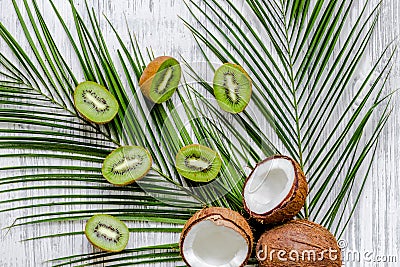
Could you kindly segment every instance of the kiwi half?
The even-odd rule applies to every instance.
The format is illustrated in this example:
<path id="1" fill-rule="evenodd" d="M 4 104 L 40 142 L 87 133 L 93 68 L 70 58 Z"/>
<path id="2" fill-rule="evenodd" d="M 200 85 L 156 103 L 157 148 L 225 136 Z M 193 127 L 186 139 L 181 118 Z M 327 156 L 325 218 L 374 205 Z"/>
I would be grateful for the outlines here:
<path id="1" fill-rule="evenodd" d="M 119 107 L 118 103 L 114 96 L 104 87 L 94 82 L 86 81 L 79 84 L 76 88 L 74 92 L 74 100 L 75 106 L 78 111 L 83 117 L 92 122 L 99 124 L 104 124 L 110 122 L 116 115 L 118 111 Z"/>
<path id="2" fill-rule="evenodd" d="M 179 62 L 175 59 L 171 57 L 166 56 L 162 56 L 153 60 L 149 64 L 145 69 L 139 81 L 139 85 L 144 95 L 150 100 L 155 103 L 161 103 L 167 101 L 173 94 L 176 90 L 179 84 L 181 76 L 181 68 Z"/>
<path id="3" fill-rule="evenodd" d="M 125 224 L 121 221 L 113 216 L 103 214 L 99 214 L 91 217 L 87 222 L 85 228 L 85 234 L 90 243 L 96 247 L 102 250 L 110 252 L 117 252 L 121 251 L 126 248 L 129 238 L 129 230 Z"/>
<path id="4" fill-rule="evenodd" d="M 218 154 L 213 150 L 205 146 L 197 144 L 193 144 L 184 147 L 180 149 L 176 156 L 176 161 L 175 165 L 178 172 L 179 173 L 186 178 L 198 182 L 208 182 L 216 178 L 221 168 L 222 163 L 220 158 Z"/>
<path id="5" fill-rule="evenodd" d="M 137 146 L 124 146 L 118 148 L 108 155 L 103 162 L 102 171 L 103 176 L 111 183 L 115 185 L 126 185 L 132 183 L 146 175 L 149 171 L 151 167 L 152 163 L 152 159 L 150 154 L 145 148 Z"/>
<path id="6" fill-rule="evenodd" d="M 216 70 L 213 83 L 214 93 L 216 99 L 220 107 L 224 110 L 231 113 L 238 113 L 244 110 L 248 104 L 250 100 L 252 92 L 252 82 L 249 76 L 245 70 L 241 66 L 234 64 L 230 63 L 226 63 Z"/>

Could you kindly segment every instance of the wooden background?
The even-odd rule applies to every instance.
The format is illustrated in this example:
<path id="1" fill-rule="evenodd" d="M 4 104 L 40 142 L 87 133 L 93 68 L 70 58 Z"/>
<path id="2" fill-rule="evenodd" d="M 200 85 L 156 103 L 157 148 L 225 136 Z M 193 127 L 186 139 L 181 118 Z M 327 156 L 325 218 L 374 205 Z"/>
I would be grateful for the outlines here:
<path id="1" fill-rule="evenodd" d="M 396 93 L 395 97 L 393 114 L 382 136 L 374 165 L 359 207 L 343 239 L 346 243 L 349 250 L 375 253 L 376 255 L 397 256 L 397 263 L 348 262 L 345 266 L 400 266 L 400 216 L 399 177 L 398 173 L 399 161 L 400 133 L 399 129 L 400 121 L 398 100 L 400 96 Z M 178 57 L 179 53 L 192 62 L 200 60 L 201 56 L 191 35 L 177 16 L 188 18 L 189 14 L 182 0 L 120 0 L 116 1 L 96 0 L 91 1 L 95 10 L 99 15 L 103 13 L 108 17 L 119 32 L 125 37 L 127 33 L 123 14 L 126 15 L 130 29 L 135 32 L 142 47 L 152 47 L 156 55 L 166 54 Z M 69 223 L 57 224 L 53 223 L 13 229 L 7 233 L 4 229 L 1 233 L 0 254 L 0 266 L 14 267 L 47 266 L 52 264 L 43 262 L 48 259 L 93 251 L 91 247 L 84 237 L 69 237 L 20 243 L 19 240 L 37 235 L 49 233 L 71 231 L 80 231 L 83 227 L 83 223 Z M 379 53 L 388 42 L 396 38 L 400 31 L 400 2 L 396 0 L 383 0 L 383 13 L 368 51 L 370 60 L 376 59 Z M 0 21 L 6 25 L 21 41 L 24 47 L 28 47 L 22 36 L 22 32 L 10 0 L 0 0 Z M 169 234 L 158 235 L 148 234 L 137 234 L 130 242 L 129 247 L 146 244 L 151 244 L 155 241 L 165 243 L 177 241 L 177 235 Z M 46 0 L 38 1 L 44 14 L 48 15 L 47 21 L 51 31 L 56 32 L 60 30 L 58 24 L 50 22 L 55 20 Z M 399 89 L 400 64 L 397 59 L 388 86 L 389 90 Z M 11 224 L 14 218 L 24 214 L 24 210 L 0 215 L 0 227 L 5 227 Z M 54 1 L 60 11 L 69 21 L 72 26 L 71 14 L 69 6 L 65 0 Z M 102 19 L 102 27 L 112 50 L 116 43 L 112 36 L 110 29 Z M 57 34 L 57 41 L 67 57 L 71 48 L 64 45 L 65 36 Z M 1 162 L 1 166 L 9 166 L 15 164 L 33 164 L 28 160 L 20 160 Z M 85 17 L 83 1 L 77 1 L 81 14 Z M 78 63 L 70 59 L 72 66 L 76 68 Z M 354 6 L 354 15 L 358 12 L 358 5 Z M 6 45 L 0 41 L 0 51 Z M 9 196 L 2 194 L 0 200 Z M 21 7 L 23 2 L 18 0 Z"/>

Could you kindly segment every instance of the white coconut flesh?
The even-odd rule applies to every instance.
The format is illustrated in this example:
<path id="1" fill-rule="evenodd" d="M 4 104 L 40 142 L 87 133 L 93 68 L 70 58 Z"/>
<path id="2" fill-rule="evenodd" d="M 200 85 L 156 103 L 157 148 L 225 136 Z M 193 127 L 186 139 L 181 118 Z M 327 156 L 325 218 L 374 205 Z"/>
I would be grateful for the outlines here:
<path id="1" fill-rule="evenodd" d="M 183 244 L 183 254 L 188 264 L 192 267 L 236 267 L 241 266 L 246 259 L 249 252 L 249 245 L 243 236 L 235 230 L 229 227 L 218 224 L 211 220 L 205 220 L 195 224 L 186 235 Z"/>
<path id="2" fill-rule="evenodd" d="M 252 212 L 258 214 L 264 214 L 269 212 L 276 208 L 289 194 L 295 180 L 295 170 L 293 164 L 290 160 L 283 158 L 276 158 L 265 161 L 257 166 L 249 178 L 244 189 L 244 198 L 248 209 Z"/>

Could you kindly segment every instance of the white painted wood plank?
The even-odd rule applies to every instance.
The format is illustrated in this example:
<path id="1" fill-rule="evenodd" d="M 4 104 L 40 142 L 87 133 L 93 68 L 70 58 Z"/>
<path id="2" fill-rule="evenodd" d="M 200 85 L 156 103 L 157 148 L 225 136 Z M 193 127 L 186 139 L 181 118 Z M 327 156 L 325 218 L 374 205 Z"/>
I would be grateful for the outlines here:
<path id="1" fill-rule="evenodd" d="M 400 263 L 400 239 L 400 207 L 398 166 L 400 158 L 399 150 L 400 144 L 400 132 L 398 128 L 400 121 L 398 100 L 399 96 L 395 94 L 393 114 L 383 134 L 369 179 L 359 207 L 350 225 L 343 238 L 348 244 L 348 249 L 363 252 L 373 252 L 379 255 L 396 255 Z M 104 13 L 111 21 L 124 40 L 128 39 L 124 15 L 131 30 L 136 33 L 140 44 L 144 47 L 152 47 L 156 55 L 168 54 L 177 57 L 181 54 L 192 63 L 201 60 L 201 56 L 189 32 L 177 16 L 190 17 L 182 0 L 123 0 L 116 1 L 98 0 L 93 2 L 94 9 L 100 14 Z M 31 266 L 47 266 L 45 260 L 57 257 L 88 252 L 93 250 L 84 237 L 69 237 L 23 243 L 18 241 L 34 235 L 64 231 L 80 231 L 83 227 L 83 223 L 52 223 L 14 229 L 10 232 L 2 231 L 0 250 L 0 266 L 10 267 Z M 369 55 L 374 61 L 388 42 L 397 37 L 400 32 L 400 15 L 399 0 L 385 0 L 383 8 L 383 15 L 374 34 L 373 41 L 369 49 Z M 0 0 L 0 19 L 17 37 L 22 37 L 22 32 L 10 0 Z M 140 234 L 130 243 L 130 247 L 161 240 L 166 243 L 177 240 L 177 235 L 154 235 Z M 67 60 L 74 69 L 78 69 L 78 64 L 75 58 L 71 58 L 70 47 L 65 45 L 66 41 L 65 36 L 57 35 L 57 41 L 68 56 Z M 387 88 L 398 89 L 400 73 L 400 63 L 396 61 Z M 0 216 L 0 228 L 11 224 L 14 218 L 23 215 L 25 211 L 17 211 Z M 103 19 L 101 25 L 104 34 L 113 49 L 117 47 L 117 43 L 109 26 Z M 345 266 L 398 266 L 399 263 L 367 263 L 350 262 Z M 54 1 L 61 13 L 70 16 L 70 8 L 65 0 Z M 42 10 L 49 22 L 56 21 L 49 10 L 47 0 L 43 0 L 38 3 L 43 7 Z M 61 31 L 58 24 L 54 23 L 50 29 L 54 32 Z M 19 164 L 32 164 L 37 163 L 30 160 L 20 160 Z M 79 10 L 85 15 L 83 1 L 79 1 Z M 1 162 L 1 166 L 10 165 L 12 162 Z M 0 43 L 0 52 L 6 44 Z M 73 25 L 72 19 L 68 19 L 68 24 Z M 18 4 L 22 6 L 22 0 L 17 0 Z M 57 206 L 46 210 L 57 210 Z M 27 41 L 22 46 L 28 48 Z M 22 11 L 23 16 L 27 18 L 26 13 Z"/>

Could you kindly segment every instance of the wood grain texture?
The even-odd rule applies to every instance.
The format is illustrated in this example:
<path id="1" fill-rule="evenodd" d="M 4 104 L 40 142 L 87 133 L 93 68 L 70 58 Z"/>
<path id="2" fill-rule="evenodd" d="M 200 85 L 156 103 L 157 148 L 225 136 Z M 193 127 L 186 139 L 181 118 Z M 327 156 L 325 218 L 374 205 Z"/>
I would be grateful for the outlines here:
<path id="1" fill-rule="evenodd" d="M 400 206 L 398 165 L 400 164 L 400 115 L 399 94 L 394 95 L 393 113 L 383 133 L 368 181 L 359 206 L 346 232 L 342 238 L 347 244 L 347 249 L 364 253 L 370 252 L 376 255 L 397 255 L 397 263 L 359 262 L 355 261 L 347 262 L 345 266 L 385 266 L 394 267 L 400 265 Z M 96 0 L 91 2 L 95 11 L 108 17 L 124 40 L 128 40 L 125 18 L 130 29 L 137 34 L 138 40 L 142 47 L 151 47 L 156 55 L 171 55 L 177 57 L 181 54 L 190 62 L 199 62 L 202 57 L 190 33 L 177 16 L 188 18 L 189 14 L 182 0 L 120 0 L 116 1 Z M 69 231 L 82 231 L 84 222 L 43 224 L 13 229 L 9 232 L 2 230 L 0 248 L 0 266 L 11 267 L 52 266 L 46 260 L 58 257 L 94 251 L 84 236 L 65 237 L 20 243 L 19 240 L 38 235 Z M 400 30 L 400 2 L 396 0 L 384 0 L 382 13 L 366 57 L 363 64 L 367 66 L 376 60 L 386 44 L 398 37 Z M 28 43 L 22 38 L 23 34 L 10 0 L 0 0 L 0 20 L 14 35 L 19 37 L 24 48 L 29 48 Z M 128 246 L 133 247 L 146 244 L 178 242 L 179 234 L 152 234 L 143 233 L 134 235 Z M 52 32 L 60 32 L 60 27 L 52 13 L 47 0 L 39 0 L 39 4 Z M 66 37 L 61 34 L 56 34 L 57 45 L 63 50 L 72 69 L 79 69 L 77 60 L 71 56 L 71 48 L 67 44 Z M 400 62 L 396 60 L 387 86 L 389 91 L 399 89 Z M 14 159 L 0 162 L 0 166 L 25 165 L 39 164 L 44 165 L 51 163 L 33 159 Z M 27 213 L 23 209 L 18 211 L 0 214 L 0 227 L 5 227 L 11 224 L 15 218 Z M 108 24 L 101 19 L 103 33 L 112 50 L 117 47 L 117 42 Z M 69 4 L 64 0 L 56 0 L 56 5 L 61 13 L 65 14 L 69 27 L 73 25 Z M 77 0 L 79 10 L 86 20 L 83 1 Z M 40 207 L 40 211 L 58 211 L 58 207 Z M 363 1 L 354 6 L 354 15 L 358 12 Z M 12 194 L 0 194 L 0 200 L 7 199 Z M 33 192 L 19 193 L 19 197 L 35 194 Z M 5 44 L 0 40 L 0 52 L 5 48 Z M 24 1 L 18 0 L 17 3 L 22 7 Z M 83 80 L 83 74 L 76 76 Z M 22 11 L 23 16 L 27 17 L 26 12 Z M 160 266 L 170 266 L 168 263 Z M 354 199 L 358 192 L 354 192 Z M 112 55 L 116 58 L 116 53 Z"/>

